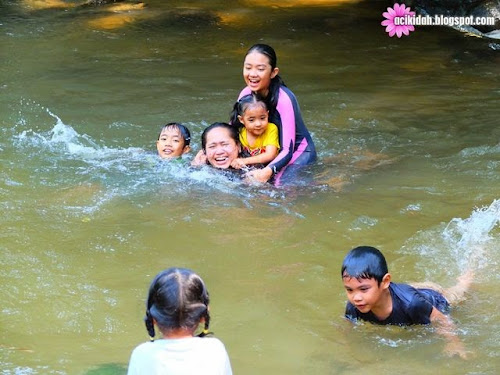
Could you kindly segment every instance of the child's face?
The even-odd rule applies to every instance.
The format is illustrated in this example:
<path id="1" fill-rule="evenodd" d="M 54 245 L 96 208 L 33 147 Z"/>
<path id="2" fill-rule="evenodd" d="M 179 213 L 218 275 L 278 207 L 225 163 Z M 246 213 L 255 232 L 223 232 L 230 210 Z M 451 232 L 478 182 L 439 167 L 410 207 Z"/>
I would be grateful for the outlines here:
<path id="1" fill-rule="evenodd" d="M 269 58 L 265 55 L 256 51 L 247 54 L 244 62 L 243 75 L 245 82 L 252 92 L 256 92 L 265 97 L 268 93 L 271 81 L 279 72 L 278 68 L 272 68 L 269 62 Z"/>
<path id="2" fill-rule="evenodd" d="M 263 134 L 267 128 L 268 124 L 268 111 L 264 106 L 257 103 L 257 104 L 248 107 L 244 112 L 243 116 L 238 116 L 239 121 L 245 126 L 247 132 L 257 137 Z"/>
<path id="3" fill-rule="evenodd" d="M 207 161 L 216 168 L 225 169 L 229 168 L 233 160 L 237 158 L 239 153 L 239 146 L 231 136 L 229 130 L 222 128 L 214 128 L 207 133 L 206 138 L 206 146 L 205 150 Z"/>
<path id="4" fill-rule="evenodd" d="M 386 289 L 384 281 L 379 285 L 376 279 L 372 278 L 368 279 L 357 279 L 354 277 L 343 277 L 343 282 L 349 302 L 355 306 L 361 313 L 367 313 L 374 309 L 378 310 L 380 307 L 379 303 L 380 303 L 382 294 Z"/>
<path id="5" fill-rule="evenodd" d="M 178 157 L 185 153 L 189 151 L 189 146 L 185 146 L 184 138 L 178 129 L 171 127 L 166 127 L 161 133 L 159 138 L 157 142 L 157 147 L 158 155 L 163 159 L 173 158 Z"/>

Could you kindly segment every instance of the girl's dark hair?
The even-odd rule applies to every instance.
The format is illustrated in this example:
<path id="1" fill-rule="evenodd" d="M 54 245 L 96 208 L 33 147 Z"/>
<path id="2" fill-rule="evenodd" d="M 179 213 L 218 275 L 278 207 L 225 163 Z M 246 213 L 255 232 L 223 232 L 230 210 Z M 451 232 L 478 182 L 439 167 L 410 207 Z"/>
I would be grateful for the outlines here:
<path id="1" fill-rule="evenodd" d="M 245 112 L 250 106 L 255 105 L 262 105 L 267 111 L 268 109 L 267 104 L 264 98 L 257 94 L 253 93 L 241 97 L 234 105 L 233 109 L 230 115 L 230 119 L 231 125 L 235 126 L 239 129 L 245 126 L 239 121 L 238 116 L 243 116 Z"/>
<path id="2" fill-rule="evenodd" d="M 227 123 L 221 122 L 215 122 L 204 129 L 201 136 L 201 140 L 202 150 L 206 151 L 206 142 L 207 134 L 212 130 L 216 128 L 224 128 L 228 130 L 231 138 L 238 144 L 240 143 L 239 140 L 239 136 L 238 129 L 235 127 Z"/>
<path id="3" fill-rule="evenodd" d="M 360 246 L 351 250 L 344 259 L 341 270 L 341 274 L 342 278 L 370 279 L 375 279 L 380 284 L 384 276 L 388 273 L 388 269 L 385 257 L 378 249 L 368 246 Z"/>
<path id="4" fill-rule="evenodd" d="M 270 115 L 274 113 L 278 102 L 279 94 L 279 90 L 280 86 L 286 86 L 279 74 L 272 78 L 271 81 L 268 95 L 265 99 L 269 109 Z M 257 52 L 263 54 L 269 59 L 269 63 L 272 71 L 277 65 L 277 58 L 275 50 L 270 46 L 266 44 L 255 44 L 246 52 L 245 59 L 248 54 L 253 52 Z"/>
<path id="5" fill-rule="evenodd" d="M 182 268 L 170 268 L 159 273 L 153 280 L 150 287 L 146 306 L 145 325 L 152 340 L 155 335 L 154 321 L 161 331 L 166 331 L 178 329 L 182 329 L 195 330 L 199 324 L 201 319 L 205 318 L 205 330 L 198 336 L 203 337 L 208 331 L 210 319 L 208 308 L 209 300 L 209 294 L 202 279 L 195 273 L 191 270 Z"/>
<path id="6" fill-rule="evenodd" d="M 190 143 L 191 137 L 189 129 L 184 125 L 179 123 L 174 122 L 170 122 L 165 125 L 162 126 L 159 133 L 158 137 L 158 141 L 159 140 L 162 133 L 165 129 L 175 129 L 179 130 L 180 133 L 184 140 L 184 146 L 188 146 Z"/>

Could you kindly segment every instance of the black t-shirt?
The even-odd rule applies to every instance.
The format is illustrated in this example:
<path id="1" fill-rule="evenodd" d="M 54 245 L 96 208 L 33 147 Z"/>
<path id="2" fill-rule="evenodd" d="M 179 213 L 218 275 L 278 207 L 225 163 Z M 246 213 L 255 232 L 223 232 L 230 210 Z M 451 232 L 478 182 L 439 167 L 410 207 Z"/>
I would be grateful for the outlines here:
<path id="1" fill-rule="evenodd" d="M 382 325 L 399 325 L 430 324 L 430 315 L 434 306 L 443 313 L 447 313 L 449 309 L 449 305 L 445 298 L 438 292 L 430 289 L 418 289 L 406 284 L 402 284 L 390 283 L 389 289 L 391 296 L 393 305 L 391 314 L 384 320 L 379 320 L 371 311 L 367 313 L 362 313 L 358 310 L 349 302 L 347 302 L 345 316 L 350 320 L 355 320 L 359 319 Z"/>

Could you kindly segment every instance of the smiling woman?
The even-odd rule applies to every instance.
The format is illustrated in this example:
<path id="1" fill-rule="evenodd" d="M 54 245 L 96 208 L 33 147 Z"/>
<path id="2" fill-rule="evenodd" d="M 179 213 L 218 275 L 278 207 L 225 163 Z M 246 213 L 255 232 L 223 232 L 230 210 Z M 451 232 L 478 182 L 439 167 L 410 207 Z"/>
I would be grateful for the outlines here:
<path id="1" fill-rule="evenodd" d="M 218 169 L 227 169 L 231 167 L 231 163 L 236 159 L 237 159 L 241 151 L 238 132 L 236 128 L 226 123 L 216 122 L 207 127 L 202 134 L 202 153 L 198 153 L 192 164 L 195 165 L 200 165 L 204 163 L 207 163 Z"/>

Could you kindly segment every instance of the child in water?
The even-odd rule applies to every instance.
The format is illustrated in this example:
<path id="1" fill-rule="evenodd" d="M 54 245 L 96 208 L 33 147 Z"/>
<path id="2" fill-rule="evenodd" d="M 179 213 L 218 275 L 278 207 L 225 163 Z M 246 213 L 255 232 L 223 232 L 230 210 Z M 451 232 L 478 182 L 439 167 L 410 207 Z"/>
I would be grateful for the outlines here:
<path id="1" fill-rule="evenodd" d="M 170 268 L 159 273 L 153 280 L 150 286 L 147 301 L 146 315 L 144 319 L 151 341 L 140 345 L 133 350 L 128 369 L 128 375 L 150 375 L 157 374 L 188 375 L 195 374 L 218 375 L 231 375 L 232 371 L 227 352 L 222 342 L 213 337 L 207 337 L 210 319 L 209 310 L 209 295 L 203 280 L 191 270 L 182 268 Z M 162 334 L 162 338 L 155 341 L 155 325 Z M 203 331 L 195 337 L 195 333 L 201 323 L 204 327 Z"/>
<path id="2" fill-rule="evenodd" d="M 447 339 L 446 352 L 452 355 L 456 354 L 465 359 L 467 355 L 462 343 L 456 335 L 454 325 L 447 315 L 450 306 L 462 301 L 472 281 L 472 272 L 467 272 L 458 279 L 458 284 L 451 288 L 445 289 L 434 283 L 409 284 L 397 284 L 392 282 L 385 258 L 379 250 L 373 247 L 361 246 L 350 251 L 344 259 L 341 270 L 341 275 L 348 299 L 345 315 L 350 321 L 362 320 L 383 325 L 389 324 L 396 325 L 426 324 L 433 323 L 437 324 L 437 331 Z"/>
<path id="3" fill-rule="evenodd" d="M 244 157 L 235 159 L 231 165 L 233 168 L 240 169 L 250 165 L 258 167 L 263 167 L 273 160 L 277 155 L 280 147 L 278 129 L 276 125 L 268 122 L 269 111 L 264 100 L 256 94 L 251 94 L 244 96 L 235 103 L 231 115 L 231 122 L 233 126 L 239 127 L 239 139 L 242 146 L 242 153 Z"/>
<path id="4" fill-rule="evenodd" d="M 163 126 L 160 131 L 157 142 L 156 142 L 158 154 L 161 159 L 170 159 L 177 158 L 190 151 L 190 140 L 191 138 L 190 133 L 187 127 L 179 123 L 172 122 Z"/>

